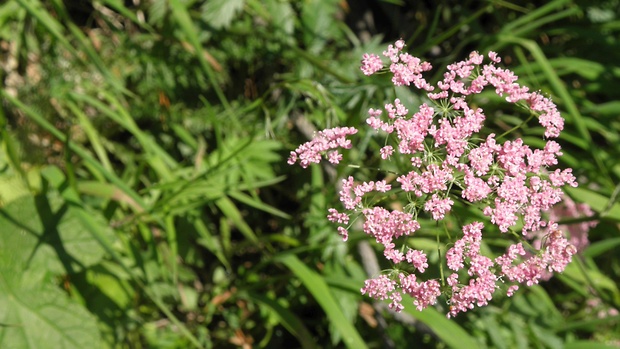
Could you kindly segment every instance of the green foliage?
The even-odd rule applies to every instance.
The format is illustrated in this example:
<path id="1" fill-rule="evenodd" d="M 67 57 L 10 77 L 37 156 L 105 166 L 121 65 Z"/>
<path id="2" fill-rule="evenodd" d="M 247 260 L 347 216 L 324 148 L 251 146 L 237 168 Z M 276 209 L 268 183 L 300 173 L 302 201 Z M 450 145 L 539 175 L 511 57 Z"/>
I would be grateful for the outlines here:
<path id="1" fill-rule="evenodd" d="M 523 5 L 503 1 L 434 3 L 410 1 L 288 1 L 276 0 L 142 1 L 98 0 L 77 2 L 65 1 L 16 0 L 0 3 L 0 145 L 0 348 L 225 348 L 229 347 L 378 348 L 393 342 L 397 347 L 604 348 L 620 341 L 618 316 L 609 311 L 620 307 L 618 244 L 620 157 L 619 89 L 614 88 L 620 74 L 618 1 L 588 2 L 560 0 Z M 359 292 L 367 275 L 360 256 L 339 238 L 324 216 L 327 208 L 335 205 L 335 179 L 317 166 L 307 173 L 285 164 L 288 152 L 309 137 L 300 120 L 319 128 L 363 124 L 368 107 L 378 107 L 397 96 L 412 106 L 423 102 L 407 88 L 394 90 L 389 81 L 375 86 L 360 74 L 358 63 L 363 52 L 380 53 L 384 44 L 403 36 L 408 50 L 434 63 L 433 80 L 441 79 L 442 65 L 467 56 L 470 51 L 497 50 L 524 83 L 553 97 L 567 121 L 562 142 L 564 165 L 572 167 L 582 185 L 567 192 L 575 201 L 590 204 L 600 222 L 590 235 L 591 244 L 561 277 L 449 321 L 443 309 L 416 310 L 407 305 L 408 321 L 372 307 Z M 480 102 L 493 118 L 492 131 L 500 134 L 522 123 L 520 112 L 500 110 L 501 101 L 490 95 Z M 347 162 L 372 167 L 381 142 L 368 132 L 360 146 L 347 154 Z M 534 121 L 517 132 L 534 145 L 542 136 Z M 433 230 L 412 238 L 411 243 L 436 251 Z M 376 170 L 358 169 L 369 178 L 376 178 Z M 384 329 L 374 321 L 378 315 L 389 324 Z M 492 242 L 503 247 L 500 235 Z M 428 257 L 438 259 L 440 250 Z"/>
<path id="2" fill-rule="evenodd" d="M 79 219 L 78 209 L 67 206 L 58 197 L 25 196 L 15 200 L 4 207 L 0 219 L 3 229 L 3 238 L 0 242 L 0 301 L 3 311 L 0 321 L 3 325 L 3 334 L 0 343 L 3 347 L 28 348 L 54 347 L 73 348 L 82 348 L 86 346 L 100 346 L 101 340 L 94 316 L 90 313 L 77 301 L 69 298 L 57 285 L 56 276 L 78 273 L 100 262 L 104 254 L 103 250 Z"/>

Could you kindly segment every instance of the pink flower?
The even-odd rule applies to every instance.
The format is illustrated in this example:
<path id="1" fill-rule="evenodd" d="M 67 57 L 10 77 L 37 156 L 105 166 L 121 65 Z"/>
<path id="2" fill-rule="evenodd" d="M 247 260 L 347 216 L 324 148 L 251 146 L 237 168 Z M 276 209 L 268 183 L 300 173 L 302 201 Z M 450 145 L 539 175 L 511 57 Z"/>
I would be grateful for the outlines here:
<path id="1" fill-rule="evenodd" d="M 391 190 L 391 185 L 387 184 L 385 180 L 383 180 L 375 183 L 375 190 L 379 192 L 383 192 L 384 193 L 390 190 Z"/>
<path id="2" fill-rule="evenodd" d="M 340 236 L 342 236 L 344 242 L 346 242 L 348 239 L 348 230 L 345 228 L 340 226 L 340 227 L 337 228 L 337 230 Z"/>
<path id="3" fill-rule="evenodd" d="M 410 249 L 406 254 L 406 258 L 407 262 L 412 264 L 420 273 L 423 273 L 428 267 L 427 259 L 426 255 L 423 251 Z"/>
<path id="4" fill-rule="evenodd" d="M 497 145 L 494 138 L 495 134 L 490 134 L 485 142 L 481 143 L 479 147 L 471 150 L 469 153 L 468 158 L 470 165 L 475 171 L 476 175 L 481 176 L 486 175 L 490 169 L 491 166 L 494 162 L 494 156 L 501 148 L 501 146 Z"/>
<path id="5" fill-rule="evenodd" d="M 391 146 L 386 146 L 382 148 L 381 148 L 380 152 L 382 160 L 383 159 L 387 159 L 393 154 L 394 150 L 395 149 Z"/>
<path id="6" fill-rule="evenodd" d="M 519 138 L 514 141 L 506 141 L 499 151 L 497 156 L 498 162 L 502 168 L 506 170 L 508 175 L 514 176 L 520 173 L 524 173 L 528 170 L 525 164 L 525 157 L 530 150 L 528 146 L 524 145 L 522 139 Z"/>
<path id="7" fill-rule="evenodd" d="M 414 304 L 419 311 L 420 311 L 426 308 L 430 305 L 436 304 L 438 298 L 441 294 L 440 283 L 436 280 L 432 279 L 419 283 L 416 288 L 409 293 L 414 299 Z"/>
<path id="8" fill-rule="evenodd" d="M 501 61 L 501 60 L 495 52 L 491 51 L 488 53 L 488 57 L 492 60 L 492 62 L 496 63 L 500 63 Z"/>
<path id="9" fill-rule="evenodd" d="M 538 111 L 542 112 L 539 118 L 539 123 L 546 128 L 545 137 L 552 138 L 557 138 L 564 125 L 564 120 L 559 113 L 554 103 L 549 99 L 544 97 L 539 93 L 532 93 L 528 95 L 527 101 L 533 111 Z"/>
<path id="10" fill-rule="evenodd" d="M 586 221 L 568 228 L 552 222 L 565 217 L 576 217 L 582 211 L 591 216 L 590 208 L 565 199 L 565 206 L 553 207 L 563 200 L 563 187 L 578 185 L 571 169 L 557 169 L 562 151 L 559 143 L 548 138 L 558 138 L 565 123 L 551 99 L 520 84 L 514 71 L 497 66 L 502 61 L 496 52 L 488 52 L 488 58 L 474 50 L 466 59 L 449 65 L 441 80 L 434 87 L 422 76 L 432 68 L 430 64 L 405 52 L 405 42 L 399 39 L 382 53 L 389 60 L 386 70 L 378 54 L 363 54 L 361 70 L 367 76 L 382 70 L 391 75 L 393 85 L 418 89 L 429 99 L 411 114 L 404 102 L 397 98 L 385 104 L 382 109 L 369 108 L 366 124 L 380 137 L 378 155 L 383 161 L 373 161 L 364 181 L 349 177 L 343 180 L 339 194 L 344 210 L 328 209 L 328 220 L 338 225 L 337 232 L 347 241 L 349 221 L 360 218 L 363 231 L 383 246 L 383 257 L 395 267 L 389 274 L 366 280 L 362 293 L 379 300 L 389 300 L 390 309 L 401 312 L 404 293 L 414 298 L 414 306 L 421 310 L 435 303 L 443 290 L 449 299 L 448 317 L 488 304 L 501 283 L 506 284 L 506 295 L 511 296 L 523 285 L 531 286 L 565 269 L 577 251 L 587 245 L 587 231 L 597 223 Z M 455 201 L 481 211 L 496 228 L 505 233 L 519 228 L 522 234 L 499 257 L 492 259 L 481 252 L 484 225 L 481 221 L 467 224 L 455 235 L 452 226 L 468 217 L 457 217 L 445 226 L 451 232 L 443 241 L 446 245 L 445 262 L 452 273 L 442 282 L 428 275 L 429 261 L 424 250 L 411 248 L 408 243 L 417 241 L 413 234 L 422 228 L 416 218 L 423 209 L 435 220 L 443 220 L 452 209 Z M 485 111 L 470 97 L 490 89 L 510 104 L 518 103 L 537 117 L 547 139 L 543 149 L 530 148 L 521 137 L 504 141 L 502 137 L 513 134 L 512 129 L 497 140 L 494 134 L 484 135 Z M 304 168 L 325 158 L 335 165 L 343 161 L 341 150 L 353 147 L 350 138 L 358 129 L 345 127 L 322 130 L 311 140 L 290 153 L 288 164 L 298 163 Z M 505 234 L 505 239 L 513 239 L 512 234 Z M 565 236 L 564 231 L 570 231 L 570 239 Z M 388 184 L 394 177 L 397 182 Z"/>
<path id="11" fill-rule="evenodd" d="M 440 199 L 437 194 L 433 194 L 432 198 L 426 202 L 424 207 L 425 211 L 430 212 L 434 220 L 440 220 L 444 218 L 445 214 L 449 212 L 451 208 L 454 203 L 450 198 Z"/>
<path id="12" fill-rule="evenodd" d="M 466 186 L 462 193 L 462 197 L 466 199 L 471 202 L 476 202 L 487 198 L 491 194 L 492 190 L 485 181 L 480 178 L 474 176 L 471 171 L 467 170 L 465 173 L 464 182 L 465 186 Z"/>
<path id="13" fill-rule="evenodd" d="M 421 174 L 416 171 L 412 171 L 405 175 L 398 177 L 397 181 L 401 183 L 401 186 L 404 191 L 412 191 L 419 197 L 425 194 L 428 194 L 437 191 L 442 191 L 447 189 L 447 182 L 453 179 L 451 168 L 445 167 L 440 167 L 436 164 L 430 164 L 427 168 L 427 170 L 422 172 Z"/>
<path id="14" fill-rule="evenodd" d="M 401 104 L 399 98 L 395 99 L 395 100 L 394 104 L 386 104 L 385 106 L 385 110 L 387 111 L 389 119 L 393 119 L 398 117 L 402 117 L 407 115 L 408 111 L 403 104 Z"/>
<path id="15" fill-rule="evenodd" d="M 328 210 L 329 214 L 327 218 L 331 221 L 342 224 L 348 224 L 349 220 L 349 216 L 345 213 L 341 213 L 336 210 L 337 209 L 331 208 Z"/>
<path id="16" fill-rule="evenodd" d="M 351 141 L 346 139 L 346 136 L 356 134 L 358 130 L 351 127 L 335 127 L 337 128 L 328 129 L 318 132 L 314 139 L 299 146 L 295 151 L 290 153 L 288 164 L 294 164 L 299 160 L 301 166 L 304 168 L 308 167 L 312 163 L 319 163 L 323 154 L 332 149 L 342 148 L 347 149 L 351 148 Z M 338 156 L 336 152 L 336 155 L 330 155 L 330 161 L 338 161 Z"/>
<path id="17" fill-rule="evenodd" d="M 363 56 L 361 69 L 364 74 L 369 76 L 382 69 L 383 68 L 383 64 L 380 57 L 375 54 L 364 54 Z"/>
<path id="18" fill-rule="evenodd" d="M 393 74 L 392 82 L 393 82 L 395 86 L 401 86 L 405 85 L 408 86 L 412 84 L 419 89 L 423 89 L 427 91 L 432 91 L 433 87 L 425 80 L 421 74 L 423 72 L 428 71 L 433 67 L 427 62 L 422 62 L 419 58 L 412 56 L 407 53 L 397 55 L 391 50 L 388 54 L 392 62 L 389 69 Z"/>
<path id="19" fill-rule="evenodd" d="M 361 293 L 369 296 L 379 300 L 383 300 L 388 299 L 390 293 L 396 289 L 397 283 L 389 278 L 385 275 L 381 275 L 377 278 L 373 279 L 369 279 L 365 281 L 365 286 L 361 289 Z"/>
<path id="20" fill-rule="evenodd" d="M 332 152 L 328 152 L 328 161 L 333 164 L 337 164 L 343 159 L 343 155 L 336 151 L 330 151 Z"/>
<path id="21" fill-rule="evenodd" d="M 366 219 L 363 228 L 365 233 L 374 237 L 375 237 L 376 241 L 388 248 L 394 239 L 396 239 L 401 236 L 410 235 L 420 228 L 419 223 L 413 219 L 411 215 L 398 211 L 389 211 L 380 207 L 375 207 L 371 209 L 369 208 L 362 211 Z"/>
<path id="22" fill-rule="evenodd" d="M 412 154 L 416 152 L 424 150 L 423 143 L 424 140 L 432 123 L 435 110 L 426 104 L 422 104 L 417 112 L 409 119 L 400 118 L 394 122 L 394 126 L 397 132 L 397 135 L 400 140 L 399 145 L 399 151 L 404 154 Z"/>

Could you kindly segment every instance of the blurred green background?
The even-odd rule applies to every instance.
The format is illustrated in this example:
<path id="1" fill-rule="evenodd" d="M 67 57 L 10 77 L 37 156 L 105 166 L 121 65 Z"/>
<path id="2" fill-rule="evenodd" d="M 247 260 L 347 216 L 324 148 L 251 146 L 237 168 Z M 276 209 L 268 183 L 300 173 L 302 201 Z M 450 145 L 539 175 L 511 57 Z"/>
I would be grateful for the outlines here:
<path id="1" fill-rule="evenodd" d="M 620 1 L 556 1 L 272 0 L 46 0 L 9 0 L 0 4 L 0 322 L 0 348 L 607 348 L 620 347 L 619 314 L 620 180 Z M 589 235 L 590 244 L 563 274 L 538 286 L 522 289 L 512 298 L 497 296 L 490 305 L 447 320 L 443 306 L 419 312 L 410 304 L 397 316 L 359 293 L 368 272 L 367 239 L 361 232 L 344 244 L 326 218 L 327 208 L 337 205 L 335 182 L 354 169 L 334 171 L 316 166 L 306 170 L 285 164 L 288 152 L 307 140 L 315 128 L 363 125 L 369 107 L 379 107 L 397 95 L 412 108 L 420 103 L 420 96 L 405 88 L 396 91 L 387 79 L 372 80 L 360 74 L 359 63 L 363 52 L 380 53 L 386 45 L 403 37 L 408 51 L 433 63 L 429 81 L 437 82 L 448 64 L 467 57 L 470 51 L 498 51 L 504 65 L 519 74 L 520 82 L 553 98 L 567 121 L 560 141 L 564 151 L 560 166 L 573 168 L 581 186 L 566 193 L 577 202 L 590 204 L 596 215 L 572 222 L 599 220 Z M 489 128 L 499 133 L 521 123 L 520 117 L 502 109 L 501 99 L 489 95 L 483 106 L 490 118 Z M 351 163 L 372 166 L 381 142 L 363 132 L 361 144 L 344 158 Z M 528 144 L 540 147 L 542 131 L 533 124 L 518 131 Z M 434 249 L 432 233 L 411 243 Z M 355 170 L 370 178 L 374 173 Z"/>

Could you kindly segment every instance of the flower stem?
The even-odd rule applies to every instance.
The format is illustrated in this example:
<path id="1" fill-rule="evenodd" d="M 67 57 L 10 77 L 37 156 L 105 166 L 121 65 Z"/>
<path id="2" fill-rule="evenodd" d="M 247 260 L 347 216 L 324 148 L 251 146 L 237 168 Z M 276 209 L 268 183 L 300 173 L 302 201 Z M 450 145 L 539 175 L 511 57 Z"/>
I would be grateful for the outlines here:
<path id="1" fill-rule="evenodd" d="M 528 122 L 533 118 L 535 114 L 534 113 L 530 113 L 530 116 L 525 120 L 518 125 L 505 132 L 496 138 L 496 140 L 499 140 L 506 136 L 512 132 L 520 128 Z"/>

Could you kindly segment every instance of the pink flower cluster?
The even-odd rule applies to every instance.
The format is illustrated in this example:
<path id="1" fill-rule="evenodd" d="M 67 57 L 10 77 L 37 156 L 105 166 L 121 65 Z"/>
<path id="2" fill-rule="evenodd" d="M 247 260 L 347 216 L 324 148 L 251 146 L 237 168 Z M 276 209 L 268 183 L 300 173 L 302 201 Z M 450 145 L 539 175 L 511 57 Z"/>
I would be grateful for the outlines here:
<path id="1" fill-rule="evenodd" d="M 336 149 L 341 148 L 350 149 L 352 145 L 351 141 L 345 138 L 346 136 L 355 134 L 359 131 L 352 127 L 338 127 L 319 131 L 312 141 L 302 144 L 294 151 L 290 152 L 290 156 L 287 163 L 291 165 L 298 161 L 303 168 L 307 167 L 312 163 L 320 163 L 323 155 L 327 154 L 328 161 L 334 164 L 338 164 L 342 159 L 342 155 Z"/>
<path id="2" fill-rule="evenodd" d="M 408 201 L 403 211 L 374 206 L 374 199 L 393 189 L 386 181 L 357 183 L 353 177 L 343 180 L 340 198 L 345 212 L 331 208 L 327 219 L 339 225 L 338 230 L 346 241 L 354 217 L 363 216 L 363 231 L 384 247 L 384 257 L 400 271 L 368 280 L 361 292 L 379 300 L 391 300 L 390 307 L 400 312 L 403 293 L 412 297 L 418 310 L 434 304 L 443 292 L 449 299 L 449 317 L 488 303 L 497 291 L 503 289 L 510 296 L 522 285 L 533 286 L 550 273 L 562 272 L 577 251 L 554 222 L 557 215 L 545 220 L 545 215 L 563 199 L 563 186 L 578 186 L 571 169 L 553 169 L 562 153 L 560 145 L 551 139 L 559 136 L 564 122 L 553 102 L 539 92 L 530 92 L 527 87 L 519 85 L 513 72 L 496 66 L 501 60 L 495 52 L 488 53 L 489 62 L 484 64 L 485 56 L 473 51 L 466 60 L 449 65 L 443 79 L 432 87 L 421 74 L 431 69 L 431 65 L 404 52 L 404 42 L 400 40 L 383 52 L 394 86 L 414 86 L 426 94 L 428 100 L 411 113 L 399 99 L 385 105 L 383 109 L 369 109 L 366 123 L 386 140 L 378 155 L 387 162 L 396 156 L 412 165 L 396 178 L 398 185 L 395 191 Z M 426 252 L 405 246 L 397 246 L 403 236 L 411 236 L 422 227 L 416 218 L 425 211 L 433 220 L 440 221 L 452 214 L 452 208 L 457 201 L 479 209 L 496 231 L 514 236 L 516 241 L 502 254 L 494 258 L 480 253 L 485 223 L 475 222 L 465 225 L 460 238 L 445 242 L 451 247 L 447 250 L 445 265 L 453 272 L 443 280 L 430 277 L 420 278 L 428 267 Z M 495 134 L 481 135 L 486 117 L 483 109 L 470 102 L 472 96 L 480 93 L 488 87 L 508 102 L 526 107 L 545 129 L 546 145 L 541 149 L 532 148 L 519 138 L 502 142 Z M 337 147 L 348 148 L 352 144 L 344 137 L 356 133 L 354 128 L 324 130 L 317 137 L 291 153 L 289 164 L 300 160 L 302 168 L 320 161 L 322 154 Z M 366 76 L 385 69 L 380 55 L 364 54 L 361 69 Z M 337 164 L 339 157 L 328 155 L 330 161 Z M 537 246 L 533 241 L 542 234 L 543 238 Z"/>

